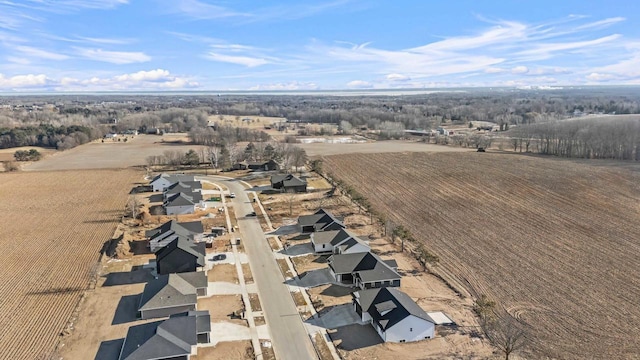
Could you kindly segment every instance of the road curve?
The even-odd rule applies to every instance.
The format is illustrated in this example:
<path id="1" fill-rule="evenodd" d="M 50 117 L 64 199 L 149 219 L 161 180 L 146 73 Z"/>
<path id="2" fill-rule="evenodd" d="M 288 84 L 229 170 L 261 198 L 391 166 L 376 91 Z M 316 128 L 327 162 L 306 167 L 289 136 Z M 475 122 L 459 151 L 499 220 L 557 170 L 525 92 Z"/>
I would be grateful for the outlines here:
<path id="1" fill-rule="evenodd" d="M 235 214 L 256 285 L 265 317 L 270 329 L 273 348 L 277 359 L 288 360 L 318 359 L 317 355 L 305 328 L 288 288 L 284 283 L 284 279 L 277 264 L 257 217 L 246 217 L 253 209 L 245 188 L 239 181 L 226 179 L 214 176 L 208 176 L 211 180 L 225 185 L 230 191 L 236 193 L 236 198 L 232 200 Z"/>

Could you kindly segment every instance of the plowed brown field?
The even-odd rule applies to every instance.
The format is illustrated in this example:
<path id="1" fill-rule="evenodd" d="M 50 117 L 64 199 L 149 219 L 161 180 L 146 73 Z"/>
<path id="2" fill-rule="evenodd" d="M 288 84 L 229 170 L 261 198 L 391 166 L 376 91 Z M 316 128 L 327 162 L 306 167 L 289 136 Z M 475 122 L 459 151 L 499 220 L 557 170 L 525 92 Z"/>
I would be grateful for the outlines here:
<path id="1" fill-rule="evenodd" d="M 375 208 L 385 213 L 397 223 L 404 225 L 440 259 L 439 269 L 445 277 L 475 295 L 485 294 L 494 299 L 508 312 L 529 326 L 531 333 L 530 355 L 534 358 L 611 359 L 640 357 L 640 173 L 611 167 L 596 166 L 575 162 L 522 156 L 484 153 L 388 154 L 359 154 L 325 157 L 325 168 L 369 198 Z"/>
<path id="2" fill-rule="evenodd" d="M 72 171 L 0 174 L 0 359 L 48 359 L 52 354 L 59 335 L 63 330 L 83 292 L 88 287 L 92 269 L 95 265 L 104 242 L 110 239 L 123 212 L 129 191 L 135 181 L 142 180 L 142 173 L 129 170 L 108 170 L 102 171 Z"/>

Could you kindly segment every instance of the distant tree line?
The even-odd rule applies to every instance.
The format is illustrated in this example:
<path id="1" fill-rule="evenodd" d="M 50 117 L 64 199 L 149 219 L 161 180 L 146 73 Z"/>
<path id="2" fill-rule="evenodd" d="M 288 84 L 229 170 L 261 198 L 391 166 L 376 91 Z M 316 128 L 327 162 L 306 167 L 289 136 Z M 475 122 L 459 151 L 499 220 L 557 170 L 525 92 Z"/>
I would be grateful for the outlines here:
<path id="1" fill-rule="evenodd" d="M 543 154 L 574 158 L 603 159 L 630 160 L 640 161 L 640 117 L 635 119 L 626 117 L 614 119 L 580 119 L 543 123 L 517 127 L 509 131 L 515 150 L 520 150 L 531 151 Z"/>
<path id="2" fill-rule="evenodd" d="M 48 124 L 41 124 L 37 126 L 18 127 L 9 129 L 5 128 L 0 128 L 0 148 L 9 148 L 27 146 L 34 146 L 54 148 L 61 150 L 66 150 L 104 136 L 103 130 L 84 126 L 75 125 L 65 126 L 55 126 Z"/>

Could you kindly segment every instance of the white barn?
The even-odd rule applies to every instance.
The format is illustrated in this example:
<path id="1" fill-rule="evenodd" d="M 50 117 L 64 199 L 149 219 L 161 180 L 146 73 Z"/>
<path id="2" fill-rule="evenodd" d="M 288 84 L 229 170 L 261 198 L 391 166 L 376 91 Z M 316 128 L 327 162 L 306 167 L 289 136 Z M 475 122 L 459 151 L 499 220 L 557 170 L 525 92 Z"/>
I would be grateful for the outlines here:
<path id="1" fill-rule="evenodd" d="M 395 288 L 386 288 L 372 289 L 357 291 L 352 294 L 355 311 L 360 315 L 361 321 L 370 323 L 385 342 L 411 342 L 435 338 L 435 321 L 406 294 Z"/>

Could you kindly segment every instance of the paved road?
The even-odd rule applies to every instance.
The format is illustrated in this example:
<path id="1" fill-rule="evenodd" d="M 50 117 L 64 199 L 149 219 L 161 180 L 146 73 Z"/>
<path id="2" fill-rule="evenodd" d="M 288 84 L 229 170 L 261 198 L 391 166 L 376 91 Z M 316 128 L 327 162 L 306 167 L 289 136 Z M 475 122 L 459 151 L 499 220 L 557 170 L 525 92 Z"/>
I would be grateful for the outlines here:
<path id="1" fill-rule="evenodd" d="M 256 217 L 246 217 L 253 209 L 246 191 L 240 182 L 213 177 L 208 177 L 215 181 L 221 183 L 228 187 L 230 191 L 235 193 L 237 197 L 232 200 L 236 216 L 254 279 L 256 283 L 263 311 L 270 329 L 273 348 L 277 359 L 283 360 L 287 359 L 296 360 L 314 359 L 318 358 L 299 314 L 287 287 L 259 222 Z"/>

